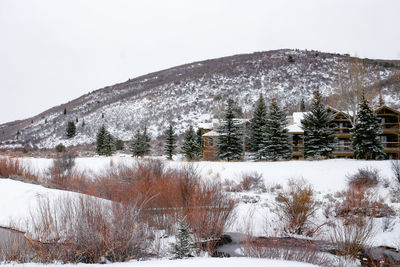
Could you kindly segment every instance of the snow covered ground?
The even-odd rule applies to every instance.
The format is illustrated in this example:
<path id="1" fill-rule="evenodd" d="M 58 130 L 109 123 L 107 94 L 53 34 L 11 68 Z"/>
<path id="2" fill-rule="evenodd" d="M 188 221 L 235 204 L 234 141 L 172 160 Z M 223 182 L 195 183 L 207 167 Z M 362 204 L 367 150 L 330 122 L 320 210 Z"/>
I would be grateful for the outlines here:
<path id="1" fill-rule="evenodd" d="M 400 247 L 400 220 L 398 215 L 400 210 L 400 201 L 398 196 L 393 195 L 394 180 L 389 161 L 369 161 L 338 159 L 333 160 L 313 161 L 259 162 L 209 162 L 203 161 L 193 163 L 203 178 L 222 182 L 239 183 L 244 175 L 256 172 L 263 177 L 266 189 L 229 193 L 240 202 L 235 210 L 236 218 L 234 222 L 226 231 L 230 232 L 251 233 L 257 236 L 274 235 L 279 235 L 282 220 L 273 212 L 275 199 L 278 193 L 286 189 L 289 180 L 302 178 L 311 184 L 316 193 L 316 198 L 322 205 L 314 220 L 316 224 L 324 222 L 323 209 L 334 201 L 340 201 L 343 194 L 339 193 L 347 189 L 347 177 L 361 168 L 374 168 L 378 170 L 382 181 L 374 192 L 377 200 L 388 205 L 396 212 L 396 216 L 389 218 L 375 218 L 375 234 L 371 244 L 376 246 L 383 245 L 394 247 Z M 12 223 L 22 222 L 29 216 L 29 212 L 40 197 L 47 196 L 51 198 L 64 194 L 77 196 L 80 194 L 45 188 L 38 185 L 28 184 L 8 179 L 0 179 L 0 226 L 8 226 Z M 179 266 L 198 266 L 202 265 L 211 266 L 222 264 L 233 266 L 274 264 L 271 266 L 312 266 L 295 263 L 288 263 L 263 260 L 243 259 L 189 259 L 181 261 L 166 261 L 132 262 L 132 266 L 156 266 L 160 265 Z M 129 156 L 121 154 L 110 157 L 77 158 L 75 167 L 76 171 L 84 171 L 90 175 L 99 174 L 112 165 L 123 164 L 127 165 L 132 164 L 137 160 Z M 35 171 L 45 175 L 52 161 L 51 159 L 36 158 L 22 158 L 23 163 Z M 180 160 L 165 161 L 166 165 L 172 168 L 178 168 L 190 163 Z M 328 238 L 323 232 L 317 238 Z"/>
<path id="2" fill-rule="evenodd" d="M 107 266 L 116 267 L 156 267 L 160 266 L 171 267 L 205 267 L 203 266 L 212 267 L 217 267 L 223 265 L 231 267 L 242 267 L 246 266 L 259 267 L 269 266 L 278 267 L 312 267 L 317 265 L 289 261 L 273 260 L 264 259 L 242 258 L 191 258 L 193 259 L 171 260 L 165 260 L 139 261 L 132 261 L 124 263 L 116 263 L 110 264 Z M 92 267 L 99 267 L 105 265 L 95 264 L 76 264 L 78 265 L 66 264 L 63 265 L 59 264 L 47 264 L 46 267 L 72 267 L 70 266 L 79 267 L 83 267 L 87 266 Z M 21 266 L 28 267 L 32 267 L 43 266 L 40 264 L 29 263 L 31 264 L 21 264 Z M 3 267 L 19 266 L 19 264 L 4 264 Z"/>

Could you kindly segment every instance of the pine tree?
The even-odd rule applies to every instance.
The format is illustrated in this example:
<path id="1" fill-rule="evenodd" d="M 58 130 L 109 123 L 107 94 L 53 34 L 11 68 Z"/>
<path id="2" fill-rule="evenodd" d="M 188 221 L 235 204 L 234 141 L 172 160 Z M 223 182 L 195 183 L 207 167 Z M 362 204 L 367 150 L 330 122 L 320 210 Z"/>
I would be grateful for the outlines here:
<path id="1" fill-rule="evenodd" d="M 178 233 L 176 237 L 176 242 L 173 246 L 173 251 L 172 251 L 175 256 L 176 259 L 180 259 L 192 256 L 192 253 L 194 246 L 190 236 L 191 232 L 188 225 L 182 220 L 180 220 L 179 223 Z"/>
<path id="2" fill-rule="evenodd" d="M 300 104 L 300 112 L 305 112 L 306 111 L 306 107 L 304 99 L 302 97 Z"/>
<path id="3" fill-rule="evenodd" d="M 164 149 L 166 155 L 168 160 L 172 160 L 172 156 L 175 154 L 176 144 L 176 140 L 174 130 L 172 124 L 170 124 L 166 132 L 165 133 L 166 137 Z"/>
<path id="4" fill-rule="evenodd" d="M 323 106 L 322 102 L 322 98 L 318 90 L 314 94 L 313 102 L 309 112 L 304 115 L 304 119 L 301 121 L 302 127 L 304 131 L 304 158 L 321 157 L 331 157 L 333 149 L 333 145 L 334 141 L 333 131 L 329 129 L 329 125 L 332 119 L 332 118 L 327 109 Z"/>
<path id="5" fill-rule="evenodd" d="M 228 161 L 241 159 L 243 155 L 243 138 L 241 126 L 238 123 L 234 118 L 234 114 L 233 110 L 234 106 L 234 103 L 232 99 L 228 99 L 224 120 L 222 121 L 220 126 L 218 130 L 219 135 L 218 140 L 218 157 L 221 159 L 228 160 Z"/>
<path id="6" fill-rule="evenodd" d="M 120 139 L 116 139 L 114 145 L 115 149 L 118 150 L 123 150 L 124 148 L 124 144 L 123 140 Z"/>
<path id="7" fill-rule="evenodd" d="M 139 130 L 137 130 L 131 142 L 130 147 L 130 152 L 131 152 L 133 157 L 139 157 L 143 156 L 142 149 L 142 136 Z"/>
<path id="8" fill-rule="evenodd" d="M 113 139 L 111 135 L 106 129 L 104 125 L 102 125 L 98 131 L 96 138 L 96 152 L 100 155 L 104 155 L 108 156 L 112 155 L 113 149 Z"/>
<path id="9" fill-rule="evenodd" d="M 67 109 L 65 107 L 63 113 L 65 116 L 67 113 Z"/>
<path id="10" fill-rule="evenodd" d="M 262 149 L 262 145 L 264 141 L 265 137 L 266 125 L 266 121 L 267 111 L 263 96 L 260 94 L 250 125 L 249 142 L 251 151 L 255 154 L 253 156 L 255 160 L 262 160 L 262 155 L 261 153 Z"/>
<path id="11" fill-rule="evenodd" d="M 368 102 L 362 93 L 361 101 L 359 105 L 359 109 L 356 120 L 355 124 L 352 130 L 353 132 L 353 138 L 352 146 L 354 150 L 354 157 L 360 159 L 382 159 L 385 155 L 383 146 L 379 138 L 379 136 L 382 132 L 379 119 L 376 115 L 370 108 Z"/>
<path id="12" fill-rule="evenodd" d="M 187 160 L 193 160 L 197 159 L 200 155 L 200 147 L 198 143 L 197 136 L 194 130 L 192 125 L 190 125 L 190 126 L 184 137 L 184 141 L 181 148 L 182 153 L 184 154 Z"/>
<path id="13" fill-rule="evenodd" d="M 114 142 L 113 138 L 109 132 L 107 130 L 104 136 L 103 145 L 103 155 L 107 156 L 111 156 L 113 152 L 114 148 L 113 146 Z"/>
<path id="14" fill-rule="evenodd" d="M 272 99 L 269 111 L 267 115 L 266 124 L 266 129 L 264 142 L 261 150 L 261 154 L 266 157 L 266 159 L 275 161 L 281 159 L 287 159 L 291 158 L 292 152 L 292 147 L 289 140 L 288 130 L 286 129 L 287 125 L 286 117 L 284 112 L 280 108 L 276 100 Z"/>
<path id="15" fill-rule="evenodd" d="M 73 121 L 69 121 L 67 125 L 67 129 L 66 130 L 68 139 L 69 138 L 73 138 L 71 137 L 75 136 L 76 132 L 76 127 L 74 122 Z"/>
<path id="16" fill-rule="evenodd" d="M 142 147 L 141 150 L 143 155 L 147 155 L 151 153 L 150 152 L 151 144 L 150 146 L 151 139 L 147 132 L 147 126 L 145 126 L 144 129 L 143 133 L 141 137 L 141 143 Z"/>

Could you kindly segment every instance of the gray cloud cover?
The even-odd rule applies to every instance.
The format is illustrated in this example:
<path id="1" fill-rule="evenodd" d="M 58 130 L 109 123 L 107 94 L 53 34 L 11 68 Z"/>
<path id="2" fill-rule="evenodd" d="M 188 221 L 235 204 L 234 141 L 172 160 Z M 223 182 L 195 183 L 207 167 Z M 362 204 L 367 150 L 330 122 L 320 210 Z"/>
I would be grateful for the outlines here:
<path id="1" fill-rule="evenodd" d="M 150 0 L 136 1 L 109 0 L 64 1 L 48 0 L 37 1 L 29 0 L 1 0 L 0 5 L 0 89 L 1 95 L 0 122 L 26 118 L 53 106 L 61 104 L 90 91 L 147 73 L 190 62 L 235 54 L 284 48 L 313 49 L 330 52 L 348 53 L 362 57 L 393 59 L 400 59 L 400 36 L 399 23 L 400 1 L 338 0 L 333 1 L 321 0 L 266 1 L 208 0 L 197 1 L 187 0 Z"/>

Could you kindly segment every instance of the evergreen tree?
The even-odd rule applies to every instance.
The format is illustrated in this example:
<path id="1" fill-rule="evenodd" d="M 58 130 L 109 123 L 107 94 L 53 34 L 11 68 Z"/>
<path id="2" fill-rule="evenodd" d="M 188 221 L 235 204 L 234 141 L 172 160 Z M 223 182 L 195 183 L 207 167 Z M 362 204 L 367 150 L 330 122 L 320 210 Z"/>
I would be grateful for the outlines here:
<path id="1" fill-rule="evenodd" d="M 114 142 L 113 138 L 109 132 L 107 130 L 104 136 L 103 145 L 103 155 L 107 156 L 111 156 L 113 152 L 114 148 L 113 146 Z"/>
<path id="2" fill-rule="evenodd" d="M 166 155 L 168 160 L 172 160 L 172 156 L 175 154 L 176 144 L 176 140 L 174 130 L 172 124 L 170 124 L 165 134 L 166 136 L 165 144 L 164 149 Z"/>
<path id="3" fill-rule="evenodd" d="M 130 147 L 130 151 L 134 157 L 139 157 L 143 156 L 142 147 L 142 136 L 139 130 L 137 130 L 131 142 Z"/>
<path id="4" fill-rule="evenodd" d="M 331 157 L 333 149 L 333 145 L 334 141 L 333 131 L 329 129 L 329 125 L 332 119 L 330 114 L 327 109 L 323 106 L 322 102 L 322 98 L 318 90 L 314 94 L 313 102 L 309 112 L 304 115 L 304 119 L 301 121 L 302 127 L 304 131 L 304 158 L 317 157 Z"/>
<path id="5" fill-rule="evenodd" d="M 151 139 L 147 132 L 147 126 L 145 126 L 144 129 L 142 136 L 141 135 L 142 141 L 141 139 L 142 151 L 143 155 L 147 155 L 151 153 L 150 152 L 151 144 L 150 146 Z"/>
<path id="6" fill-rule="evenodd" d="M 360 159 L 360 158 L 367 159 L 382 159 L 385 155 L 383 146 L 379 138 L 379 136 L 382 132 L 379 119 L 376 115 L 370 108 L 368 102 L 363 93 L 362 96 L 355 124 L 352 130 L 353 132 L 353 138 L 352 146 L 354 150 L 354 157 Z"/>
<path id="7" fill-rule="evenodd" d="M 196 132 L 197 137 L 197 141 L 200 148 L 200 152 L 201 154 L 202 142 L 202 133 L 200 128 L 198 128 Z"/>
<path id="8" fill-rule="evenodd" d="M 281 159 L 287 159 L 291 158 L 292 152 L 292 147 L 289 140 L 288 130 L 286 129 L 287 125 L 286 117 L 284 112 L 280 108 L 276 100 L 272 98 L 271 105 L 269 111 L 267 115 L 265 137 L 261 154 L 266 157 L 266 159 L 275 161 Z"/>
<path id="9" fill-rule="evenodd" d="M 66 130 L 68 139 L 69 138 L 73 138 L 71 137 L 75 136 L 76 132 L 76 127 L 74 122 L 73 121 L 69 121 L 67 125 L 67 129 Z"/>
<path id="10" fill-rule="evenodd" d="M 65 107 L 63 113 L 65 116 L 67 113 L 67 109 Z"/>
<path id="11" fill-rule="evenodd" d="M 253 156 L 255 160 L 262 160 L 262 155 L 261 153 L 265 137 L 266 125 L 266 121 L 267 111 L 263 96 L 260 94 L 250 125 L 249 142 L 251 151 L 255 154 Z"/>
<path id="12" fill-rule="evenodd" d="M 113 139 L 111 135 L 106 129 L 104 125 L 102 125 L 98 131 L 96 138 L 96 152 L 100 155 L 104 155 L 109 156 L 112 154 L 113 148 Z"/>
<path id="13" fill-rule="evenodd" d="M 241 159 L 243 155 L 243 138 L 241 126 L 238 123 L 234 118 L 234 114 L 233 110 L 234 106 L 234 102 L 232 99 L 228 99 L 224 120 L 222 121 L 220 126 L 218 130 L 219 135 L 218 140 L 218 157 L 221 159 L 228 160 L 228 161 Z"/>
<path id="14" fill-rule="evenodd" d="M 200 145 L 199 147 L 197 136 L 193 128 L 194 127 L 190 125 L 190 126 L 184 137 L 184 141 L 181 148 L 182 153 L 185 155 L 186 159 L 191 160 L 197 159 L 200 155 Z"/>
<path id="15" fill-rule="evenodd" d="M 142 132 L 141 134 L 139 130 L 137 130 L 131 142 L 130 149 L 132 156 L 137 157 L 142 157 L 149 154 L 150 152 L 150 143 L 151 139 L 147 133 L 147 127 L 145 127 L 143 133 Z"/>
<path id="16" fill-rule="evenodd" d="M 306 111 L 306 107 L 304 99 L 302 97 L 300 104 L 300 112 L 305 112 Z"/>
<path id="17" fill-rule="evenodd" d="M 179 223 L 178 233 L 176 237 L 176 242 L 173 246 L 173 251 L 172 251 L 175 256 L 176 259 L 180 259 L 193 256 L 190 254 L 192 254 L 194 246 L 193 242 L 191 239 L 191 235 L 190 237 L 191 232 L 188 225 L 182 220 L 180 220 Z"/>
<path id="18" fill-rule="evenodd" d="M 124 148 L 124 144 L 123 140 L 119 139 L 117 139 L 116 138 L 115 143 L 114 145 L 116 150 L 123 150 Z"/>

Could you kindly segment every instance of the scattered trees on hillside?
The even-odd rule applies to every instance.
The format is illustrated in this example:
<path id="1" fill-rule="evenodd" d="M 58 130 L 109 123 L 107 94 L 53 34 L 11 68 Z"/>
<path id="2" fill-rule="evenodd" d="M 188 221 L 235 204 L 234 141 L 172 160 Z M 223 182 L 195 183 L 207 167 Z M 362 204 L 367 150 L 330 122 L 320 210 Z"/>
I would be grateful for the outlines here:
<path id="1" fill-rule="evenodd" d="M 353 139 L 352 146 L 354 150 L 354 157 L 360 159 L 379 159 L 383 158 L 385 154 L 383 146 L 379 138 L 379 136 L 382 132 L 379 120 L 374 112 L 370 108 L 367 100 L 363 94 L 362 94 L 356 121 L 353 130 Z"/>
<path id="2" fill-rule="evenodd" d="M 73 121 L 69 121 L 67 125 L 66 134 L 68 138 L 73 138 L 71 137 L 75 136 L 76 132 L 76 127 L 74 122 Z"/>
<path id="3" fill-rule="evenodd" d="M 218 130 L 219 135 L 218 142 L 218 158 L 230 161 L 233 160 L 238 160 L 242 158 L 244 150 L 243 145 L 243 136 L 241 127 L 238 122 L 235 118 L 234 113 L 234 102 L 232 99 L 228 99 L 226 108 L 225 112 L 225 116 Z"/>
<path id="4" fill-rule="evenodd" d="M 165 140 L 164 151 L 167 156 L 168 161 L 169 160 L 172 160 L 172 156 L 176 153 L 175 148 L 176 150 L 176 139 L 174 131 L 172 124 L 169 124 L 169 126 L 166 132 L 165 131 L 166 138 Z"/>
<path id="5" fill-rule="evenodd" d="M 304 158 L 323 157 L 331 157 L 333 150 L 333 146 L 334 140 L 333 131 L 329 129 L 329 125 L 332 120 L 331 116 L 326 108 L 322 103 L 322 99 L 321 95 L 317 89 L 314 94 L 312 105 L 309 112 L 304 115 L 304 119 L 301 121 L 302 127 L 304 131 Z"/>
<path id="6" fill-rule="evenodd" d="M 199 158 L 200 154 L 201 148 L 198 142 L 198 138 L 197 135 L 194 130 L 192 125 L 191 124 L 189 128 L 186 132 L 184 137 L 184 141 L 181 148 L 182 153 L 184 154 L 187 160 L 194 160 L 198 158 Z"/>

